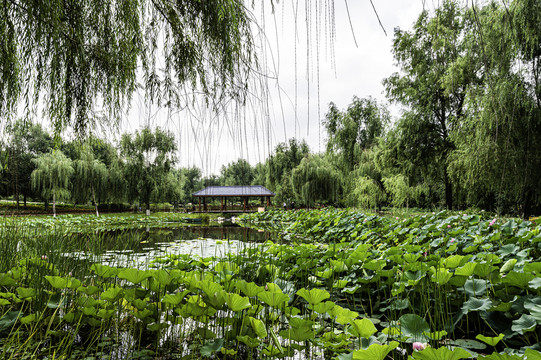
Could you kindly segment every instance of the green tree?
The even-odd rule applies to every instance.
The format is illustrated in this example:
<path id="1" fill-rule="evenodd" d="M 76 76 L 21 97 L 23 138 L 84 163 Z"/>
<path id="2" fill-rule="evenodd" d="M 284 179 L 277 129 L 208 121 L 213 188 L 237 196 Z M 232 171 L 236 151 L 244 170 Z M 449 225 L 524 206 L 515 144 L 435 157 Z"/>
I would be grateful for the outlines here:
<path id="1" fill-rule="evenodd" d="M 482 69 L 482 84 L 471 86 L 466 101 L 467 107 L 466 118 L 461 127 L 456 129 L 453 139 L 457 148 L 451 155 L 450 172 L 465 195 L 463 202 L 501 212 L 519 214 L 528 217 L 535 208 L 538 212 L 541 207 L 541 193 L 538 180 L 541 176 L 541 150 L 538 145 L 541 138 L 541 53 L 541 29 L 539 25 L 541 18 L 541 6 L 538 1 L 516 0 L 507 7 L 492 3 L 476 11 L 476 25 L 469 34 L 470 49 L 461 62 L 473 64 Z"/>
<path id="2" fill-rule="evenodd" d="M 252 182 L 255 176 L 253 167 L 244 159 L 239 159 L 235 162 L 231 162 L 226 166 L 222 166 L 221 171 L 221 175 L 222 181 L 224 186 L 243 185 L 250 185 Z"/>
<path id="3" fill-rule="evenodd" d="M 23 197 L 24 206 L 26 207 L 26 202 L 28 197 L 33 195 L 33 190 L 31 184 L 31 174 L 35 167 L 34 159 L 43 154 L 48 152 L 53 146 L 53 141 L 49 134 L 38 124 L 18 120 L 6 126 L 6 132 L 8 136 L 6 150 L 7 159 L 5 173 L 7 183 L 9 186 L 8 192 L 14 196 L 18 208 L 21 194 Z"/>
<path id="4" fill-rule="evenodd" d="M 95 207 L 96 216 L 99 216 L 98 203 L 96 193 L 100 193 L 104 192 L 107 185 L 108 175 L 107 169 L 104 163 L 97 159 L 95 157 L 91 147 L 87 145 L 83 145 L 79 151 L 79 158 L 73 162 L 74 173 L 73 182 L 73 198 L 78 202 L 84 203 L 90 199 Z"/>
<path id="5" fill-rule="evenodd" d="M 127 133 L 123 135 L 120 142 L 121 152 L 125 162 L 124 168 L 128 191 L 128 197 L 130 201 L 137 201 L 141 204 L 145 205 L 147 210 L 150 210 L 150 201 L 161 201 L 166 200 L 166 188 L 167 184 L 166 180 L 169 172 L 176 161 L 174 154 L 176 150 L 175 139 L 173 135 L 169 132 L 156 128 L 154 132 L 147 127 L 131 135 Z"/>
<path id="6" fill-rule="evenodd" d="M 139 83 L 144 87 L 148 100 L 162 105 L 179 107 L 191 104 L 190 94 L 196 88 L 215 104 L 223 97 L 243 99 L 253 63 L 249 14 L 243 0 L 196 1 L 134 0 L 117 1 L 107 0 L 54 1 L 38 2 L 22 0 L 3 2 L 0 12 L 0 114 L 14 113 L 20 100 L 31 105 L 44 98 L 48 114 L 58 129 L 70 123 L 81 134 L 86 130 L 94 105 L 103 107 L 108 114 L 107 119 L 118 119 L 124 106 L 129 102 Z M 138 82 L 136 77 L 142 70 L 143 80 Z M 27 113 L 31 114 L 33 106 L 26 106 Z"/>
<path id="7" fill-rule="evenodd" d="M 53 150 L 48 153 L 41 155 L 34 160 L 36 168 L 31 175 L 32 185 L 36 190 L 40 190 L 43 198 L 48 200 L 52 198 L 53 202 L 53 216 L 56 216 L 56 201 L 67 199 L 71 196 L 69 189 L 71 176 L 73 175 L 74 170 L 72 166 L 72 161 L 59 150 Z"/>
<path id="8" fill-rule="evenodd" d="M 352 102 L 345 111 L 341 112 L 334 103 L 329 104 L 329 109 L 323 121 L 328 137 L 327 148 L 327 152 L 339 154 L 344 171 L 352 171 L 359 163 L 360 153 L 364 150 L 369 148 L 375 143 L 376 139 L 384 134 L 385 128 L 389 121 L 390 115 L 386 108 L 370 97 L 363 99 L 354 96 Z"/>
<path id="9" fill-rule="evenodd" d="M 202 174 L 200 169 L 194 166 L 187 168 L 181 168 L 180 171 L 182 182 L 183 197 L 182 201 L 185 203 L 190 203 L 192 200 L 192 194 L 197 191 L 201 189 L 201 183 L 202 179 L 201 178 Z"/>
<path id="10" fill-rule="evenodd" d="M 393 49 L 394 56 L 400 69 L 400 73 L 396 73 L 384 80 L 388 98 L 407 107 L 407 111 L 398 123 L 397 150 L 402 151 L 401 156 L 406 158 L 415 166 L 420 168 L 424 177 L 443 183 L 445 204 L 449 208 L 453 208 L 453 185 L 448 173 L 449 155 L 455 146 L 450 136 L 454 128 L 459 126 L 464 116 L 464 103 L 468 86 L 477 81 L 475 64 L 459 61 L 466 50 L 464 29 L 469 19 L 456 2 L 447 0 L 431 16 L 427 11 L 423 11 L 414 25 L 412 31 L 395 30 Z M 461 72 L 449 71 L 461 64 Z"/>
<path id="11" fill-rule="evenodd" d="M 305 205 L 312 207 L 319 203 L 334 205 L 338 204 L 342 191 L 342 177 L 340 173 L 326 157 L 319 155 L 312 155 L 304 158 L 299 165 L 293 171 L 291 177 L 291 182 L 296 200 Z"/>

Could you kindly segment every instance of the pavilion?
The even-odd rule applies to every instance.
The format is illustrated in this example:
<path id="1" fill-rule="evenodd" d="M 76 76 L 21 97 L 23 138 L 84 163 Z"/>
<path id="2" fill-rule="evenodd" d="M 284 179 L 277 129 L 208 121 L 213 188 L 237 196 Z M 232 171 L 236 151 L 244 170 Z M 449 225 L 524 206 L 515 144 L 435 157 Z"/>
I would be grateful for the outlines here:
<path id="1" fill-rule="evenodd" d="M 267 207 L 271 205 L 271 197 L 275 196 L 275 194 L 263 186 L 259 185 L 253 185 L 251 186 L 210 186 L 192 194 L 194 197 L 198 198 L 198 212 L 254 212 L 259 209 L 249 207 L 248 199 L 253 198 L 262 198 L 262 203 L 265 201 Z M 220 198 L 221 202 L 220 207 L 208 207 L 206 199 Z M 238 198 L 242 201 L 242 206 L 227 206 L 227 200 L 231 200 L 233 198 Z"/>

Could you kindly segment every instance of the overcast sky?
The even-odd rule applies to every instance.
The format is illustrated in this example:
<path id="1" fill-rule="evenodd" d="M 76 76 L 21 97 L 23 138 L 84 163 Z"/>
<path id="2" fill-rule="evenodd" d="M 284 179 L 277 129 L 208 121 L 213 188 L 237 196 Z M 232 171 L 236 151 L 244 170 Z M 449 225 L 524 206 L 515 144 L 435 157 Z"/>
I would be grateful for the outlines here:
<path id="1" fill-rule="evenodd" d="M 260 48 L 258 53 L 268 75 L 267 82 L 269 92 L 266 96 L 259 91 L 245 108 L 225 114 L 193 117 L 182 111 L 172 116 L 166 126 L 178 135 L 179 167 L 196 166 L 203 169 L 204 175 L 218 174 L 221 166 L 241 158 L 247 159 L 252 165 L 264 161 L 278 143 L 293 137 L 306 140 L 314 153 L 325 149 L 325 134 L 320 122 L 327 110 L 329 102 L 334 102 L 340 110 L 346 108 L 354 95 L 361 98 L 370 96 L 385 102 L 382 80 L 397 71 L 391 51 L 394 28 L 409 30 L 424 6 L 432 10 L 436 2 L 419 0 L 373 0 L 386 34 L 380 25 L 369 0 L 348 0 L 351 25 L 349 21 L 345 1 L 335 1 L 335 33 L 333 44 L 329 43 L 329 22 L 325 20 L 326 8 L 316 9 L 320 4 L 331 1 L 311 0 L 310 53 L 307 53 L 306 20 L 306 10 L 304 0 L 299 0 L 296 19 L 294 15 L 293 1 L 281 0 L 273 16 L 268 5 L 266 9 L 254 9 L 254 16 L 259 26 L 264 26 L 264 51 Z M 161 121 L 154 121 L 165 116 L 147 108 L 140 102 L 133 107 L 129 121 L 131 127 L 138 123 L 140 128 L 148 123 L 162 125 Z M 317 33 L 316 20 L 319 25 Z"/>

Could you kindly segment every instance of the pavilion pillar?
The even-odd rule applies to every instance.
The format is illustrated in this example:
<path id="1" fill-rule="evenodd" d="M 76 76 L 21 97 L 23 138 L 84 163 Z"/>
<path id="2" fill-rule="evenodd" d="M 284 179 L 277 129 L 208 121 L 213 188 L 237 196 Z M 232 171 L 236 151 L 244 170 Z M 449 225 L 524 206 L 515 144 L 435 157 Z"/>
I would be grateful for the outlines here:
<path id="1" fill-rule="evenodd" d="M 247 207 L 247 197 L 242 198 L 244 199 L 243 206 L 243 210 L 246 211 Z"/>
<path id="2" fill-rule="evenodd" d="M 225 210 L 224 209 L 224 198 L 222 195 L 221 200 L 221 211 Z"/>
<path id="3" fill-rule="evenodd" d="M 267 196 L 266 199 L 267 200 L 266 203 L 267 207 L 270 207 L 271 205 L 271 201 L 270 196 Z"/>
<path id="4" fill-rule="evenodd" d="M 198 211 L 201 212 L 201 197 L 198 197 L 198 204 L 199 202 L 198 207 Z"/>

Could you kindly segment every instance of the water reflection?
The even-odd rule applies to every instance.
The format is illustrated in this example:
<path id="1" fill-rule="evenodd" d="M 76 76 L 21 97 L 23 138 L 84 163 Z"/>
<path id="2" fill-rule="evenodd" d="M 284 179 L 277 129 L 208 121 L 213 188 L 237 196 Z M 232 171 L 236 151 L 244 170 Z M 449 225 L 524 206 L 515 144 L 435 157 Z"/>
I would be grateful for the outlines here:
<path id="1" fill-rule="evenodd" d="M 90 253 L 84 249 L 65 255 L 82 260 L 114 266 L 145 268 L 156 258 L 171 255 L 187 255 L 200 258 L 217 257 L 224 257 L 230 254 L 236 254 L 244 248 L 254 246 L 272 238 L 269 232 L 236 226 L 183 226 L 176 228 L 153 228 L 107 231 L 103 231 L 98 234 L 102 239 L 103 245 L 100 250 Z"/>

